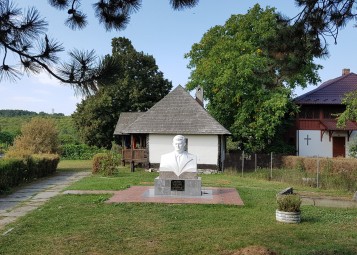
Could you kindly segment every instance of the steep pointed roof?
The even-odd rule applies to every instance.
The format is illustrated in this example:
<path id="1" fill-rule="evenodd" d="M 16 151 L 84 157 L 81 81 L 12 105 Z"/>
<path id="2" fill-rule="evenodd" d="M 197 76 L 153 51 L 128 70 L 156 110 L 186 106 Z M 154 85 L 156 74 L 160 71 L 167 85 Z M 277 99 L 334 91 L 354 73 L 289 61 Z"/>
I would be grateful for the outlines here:
<path id="1" fill-rule="evenodd" d="M 341 76 L 327 81 L 323 83 L 317 88 L 298 97 L 293 100 L 297 104 L 340 104 L 345 94 L 352 91 L 357 90 L 357 75 L 352 72 Z"/>
<path id="2" fill-rule="evenodd" d="M 228 135 L 231 133 L 221 125 L 181 86 L 178 86 L 146 112 L 139 116 L 130 124 L 126 125 L 123 129 L 114 131 L 114 134 L 144 133 L 151 134 L 223 134 Z M 121 114 L 118 124 L 123 122 Z"/>

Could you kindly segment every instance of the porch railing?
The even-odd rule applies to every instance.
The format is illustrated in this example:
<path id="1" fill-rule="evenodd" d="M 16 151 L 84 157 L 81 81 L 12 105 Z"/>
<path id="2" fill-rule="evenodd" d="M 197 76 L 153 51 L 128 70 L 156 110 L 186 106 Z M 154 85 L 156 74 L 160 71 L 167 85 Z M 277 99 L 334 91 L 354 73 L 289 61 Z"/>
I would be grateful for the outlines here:
<path id="1" fill-rule="evenodd" d="M 123 149 L 122 156 L 123 154 L 123 158 L 122 159 L 127 162 L 132 162 L 130 161 L 139 162 L 145 162 L 149 159 L 147 157 L 147 153 L 146 149 Z"/>

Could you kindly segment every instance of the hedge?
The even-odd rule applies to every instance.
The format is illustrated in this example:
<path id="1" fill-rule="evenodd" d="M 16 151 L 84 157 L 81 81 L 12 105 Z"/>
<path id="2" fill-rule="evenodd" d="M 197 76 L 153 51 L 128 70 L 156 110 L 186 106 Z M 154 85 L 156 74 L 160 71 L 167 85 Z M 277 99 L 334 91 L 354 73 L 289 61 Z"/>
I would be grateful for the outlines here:
<path id="1" fill-rule="evenodd" d="M 7 192 L 11 188 L 19 185 L 22 183 L 29 182 L 35 179 L 47 176 L 54 173 L 56 171 L 59 160 L 59 156 L 52 154 L 38 154 L 30 156 L 24 159 L 20 158 L 6 158 L 0 159 L 0 194 Z"/>
<path id="2" fill-rule="evenodd" d="M 87 160 L 92 159 L 93 156 L 98 153 L 106 152 L 106 150 L 104 149 L 99 148 L 95 146 L 89 146 L 85 144 L 65 144 L 60 147 L 61 154 L 61 158 L 63 159 L 70 160 Z"/>

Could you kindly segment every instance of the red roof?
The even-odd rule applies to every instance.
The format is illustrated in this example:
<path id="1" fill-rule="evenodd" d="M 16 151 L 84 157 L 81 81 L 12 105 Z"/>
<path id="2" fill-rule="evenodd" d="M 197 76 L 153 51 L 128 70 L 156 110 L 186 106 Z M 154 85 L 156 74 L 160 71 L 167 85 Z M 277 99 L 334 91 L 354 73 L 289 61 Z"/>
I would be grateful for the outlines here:
<path id="1" fill-rule="evenodd" d="M 357 89 L 357 75 L 353 72 L 346 74 L 334 79 L 329 80 L 323 83 L 317 88 L 298 97 L 293 100 L 297 104 L 331 104 L 335 105 L 337 104 L 341 104 L 341 100 L 342 100 L 346 93 L 351 92 Z"/>
<path id="2" fill-rule="evenodd" d="M 323 119 L 325 120 L 320 120 L 321 124 L 325 127 L 325 130 L 329 130 L 333 131 L 340 130 L 357 130 L 357 126 L 356 123 L 352 122 L 353 121 L 348 121 L 346 122 L 346 126 L 342 128 L 337 127 L 337 120 L 331 119 Z"/>

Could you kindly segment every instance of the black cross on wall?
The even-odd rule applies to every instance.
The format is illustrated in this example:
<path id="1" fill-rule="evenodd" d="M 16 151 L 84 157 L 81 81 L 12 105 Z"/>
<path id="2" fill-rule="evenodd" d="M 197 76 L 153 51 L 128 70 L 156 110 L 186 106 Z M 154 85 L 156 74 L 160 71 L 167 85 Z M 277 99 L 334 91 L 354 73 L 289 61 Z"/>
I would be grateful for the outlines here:
<path id="1" fill-rule="evenodd" d="M 306 138 L 303 139 L 306 140 L 307 144 L 308 147 L 309 144 L 309 140 L 311 140 L 311 138 L 309 138 L 308 134 Z"/>

